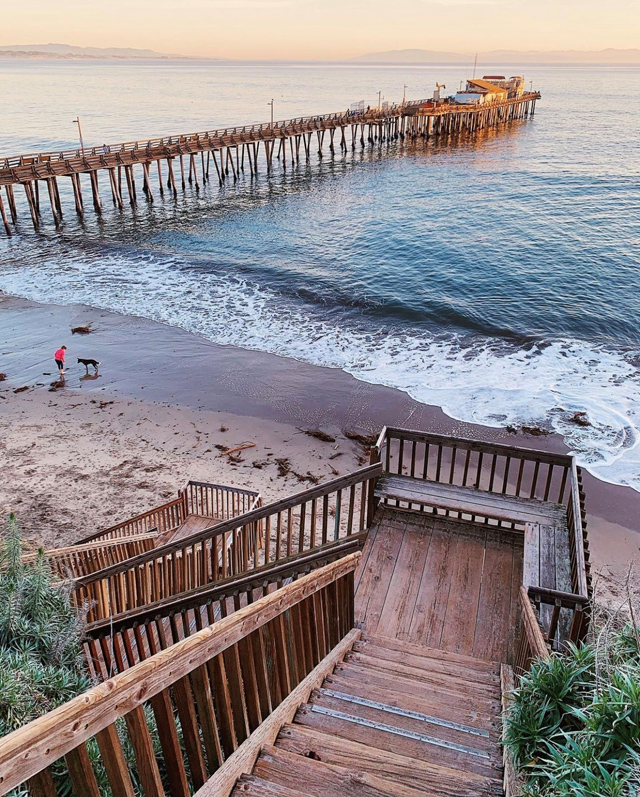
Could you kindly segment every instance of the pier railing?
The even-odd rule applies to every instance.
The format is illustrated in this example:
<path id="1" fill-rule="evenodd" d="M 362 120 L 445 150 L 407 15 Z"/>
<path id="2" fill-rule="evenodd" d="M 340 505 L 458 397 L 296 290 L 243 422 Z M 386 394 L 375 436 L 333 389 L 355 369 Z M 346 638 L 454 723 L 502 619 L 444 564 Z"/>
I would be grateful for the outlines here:
<path id="1" fill-rule="evenodd" d="M 224 764 L 268 717 L 276 729 L 286 722 L 360 635 L 353 627 L 353 576 L 360 554 L 355 553 L 309 574 L 141 662 L 0 740 L 0 796 L 24 784 L 31 795 L 54 795 L 63 789 L 85 797 L 99 797 L 98 768 L 114 795 L 165 794 L 187 797 L 206 783 L 210 794 L 227 793 L 237 776 L 235 770 L 225 775 Z M 229 789 L 215 788 L 215 775 L 230 780 Z"/>
<path id="2" fill-rule="evenodd" d="M 363 532 L 367 527 L 367 509 L 375 480 L 381 473 L 380 465 L 373 465 L 229 520 L 221 522 L 191 536 L 158 547 L 153 550 L 75 581 L 74 599 L 79 606 L 85 604 L 89 607 L 87 620 L 91 622 L 146 605 L 231 576 L 236 576 L 326 543 Z"/>
<path id="3" fill-rule="evenodd" d="M 418 103 L 409 101 L 403 104 L 394 104 L 382 109 L 373 108 L 366 111 L 342 111 L 319 115 L 297 117 L 285 120 L 222 128 L 193 133 L 158 137 L 114 144 L 106 144 L 82 148 L 77 147 L 65 150 L 40 152 L 0 158 L 0 170 L 51 163 L 58 161 L 96 159 L 99 165 L 101 159 L 125 153 L 137 153 L 141 156 L 152 151 L 161 151 L 167 148 L 184 147 L 184 152 L 210 148 L 211 141 L 231 145 L 258 140 L 262 137 L 277 138 L 283 135 L 290 135 L 290 131 L 310 132 L 336 126 L 374 122 L 394 116 L 415 113 L 417 108 L 420 114 L 436 116 L 453 113 L 472 113 L 500 105 L 506 106 L 539 99 L 539 92 L 530 92 L 520 97 L 476 106 L 449 104 L 439 104 L 432 108 L 424 108 L 422 101 Z"/>

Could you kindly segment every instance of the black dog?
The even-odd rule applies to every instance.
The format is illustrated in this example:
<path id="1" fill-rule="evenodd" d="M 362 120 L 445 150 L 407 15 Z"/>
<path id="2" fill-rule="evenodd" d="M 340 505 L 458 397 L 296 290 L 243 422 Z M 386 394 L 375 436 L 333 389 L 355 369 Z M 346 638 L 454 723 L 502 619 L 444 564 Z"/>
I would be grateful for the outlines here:
<path id="1" fill-rule="evenodd" d="M 99 361 L 92 359 L 86 359 L 78 358 L 77 363 L 85 365 L 86 371 L 88 375 L 88 369 L 91 365 L 95 370 L 96 374 L 98 371 Z"/>

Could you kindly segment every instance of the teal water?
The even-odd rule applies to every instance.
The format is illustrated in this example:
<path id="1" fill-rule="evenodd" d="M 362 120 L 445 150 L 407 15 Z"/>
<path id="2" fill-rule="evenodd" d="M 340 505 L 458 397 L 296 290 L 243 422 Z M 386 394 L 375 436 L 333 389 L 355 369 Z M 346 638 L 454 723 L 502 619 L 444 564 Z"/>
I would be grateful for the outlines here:
<path id="1" fill-rule="evenodd" d="M 39 235 L 29 229 L 26 213 L 18 236 L 0 240 L 0 289 L 37 300 L 86 303 L 179 326 L 217 341 L 341 368 L 362 379 L 399 388 L 457 418 L 492 425 L 540 423 L 563 434 L 584 465 L 601 478 L 640 488 L 639 414 L 640 204 L 640 68 L 562 68 L 529 66 L 526 77 L 544 94 L 533 119 L 470 142 L 411 147 L 396 145 L 318 159 L 253 179 L 247 174 L 236 184 L 208 186 L 120 213 L 111 207 L 99 221 L 90 209 L 82 226 L 74 216 L 69 196 L 63 231 L 46 221 Z M 400 100 L 405 82 L 408 97 L 428 97 L 437 79 L 453 91 L 467 74 L 465 67 L 395 67 L 189 63 L 0 62 L 0 99 L 3 109 L 0 156 L 76 145 L 73 117 L 81 115 L 87 145 L 266 120 L 273 96 L 276 118 L 339 110 L 358 100 L 375 106 L 379 88 L 389 101 Z M 568 420 L 575 411 L 587 411 L 591 427 L 578 427 Z"/>

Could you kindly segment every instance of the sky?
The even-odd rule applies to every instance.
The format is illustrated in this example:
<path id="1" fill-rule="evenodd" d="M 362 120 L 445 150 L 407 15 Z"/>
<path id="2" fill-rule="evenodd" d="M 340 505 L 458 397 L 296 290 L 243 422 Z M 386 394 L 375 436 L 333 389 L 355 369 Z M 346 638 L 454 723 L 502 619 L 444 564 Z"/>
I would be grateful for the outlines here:
<path id="1" fill-rule="evenodd" d="M 640 47 L 640 0 L 436 0 L 172 0 L 20 0 L 8 1 L 3 9 L 0 41 L 2 45 L 59 42 L 83 46 L 148 48 L 168 53 L 221 58 L 342 59 L 377 51 L 411 48 L 459 52 L 482 52 L 495 49 L 534 50 L 628 48 Z"/>

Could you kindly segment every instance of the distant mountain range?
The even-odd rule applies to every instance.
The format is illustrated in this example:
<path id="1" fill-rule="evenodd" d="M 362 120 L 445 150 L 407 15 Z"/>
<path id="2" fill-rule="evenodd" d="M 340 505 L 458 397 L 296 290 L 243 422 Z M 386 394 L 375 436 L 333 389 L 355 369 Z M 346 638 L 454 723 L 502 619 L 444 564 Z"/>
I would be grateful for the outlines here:
<path id="1" fill-rule="evenodd" d="M 593 51 L 565 50 L 553 51 L 530 51 L 496 50 L 478 54 L 479 64 L 506 64 L 547 63 L 601 63 L 640 64 L 640 49 L 620 49 L 608 48 L 603 50 Z M 358 62 L 369 63 L 401 64 L 406 63 L 426 63 L 441 64 L 445 63 L 468 64 L 476 58 L 474 53 L 459 53 L 417 49 L 405 49 L 365 54 L 350 60 Z"/>
<path id="2" fill-rule="evenodd" d="M 619 49 L 609 48 L 597 51 L 561 50 L 557 51 L 532 51 L 496 50 L 478 54 L 479 65 L 516 65 L 534 63 L 555 63 L 578 64 L 583 63 L 640 64 L 640 49 Z M 109 47 L 87 47 L 58 43 L 43 44 L 9 45 L 0 46 L 0 57 L 23 59 L 157 59 L 190 58 L 176 54 L 167 54 L 148 49 Z M 420 49 L 403 49 L 372 53 L 351 58 L 351 62 L 382 64 L 471 64 L 476 54 Z"/>
<path id="3" fill-rule="evenodd" d="M 8 57 L 25 58 L 121 58 L 128 59 L 132 58 L 151 59 L 180 57 L 175 55 L 169 55 L 148 49 L 123 48 L 111 47 L 107 48 L 87 47 L 56 43 L 43 44 L 13 45 L 0 46 L 0 54 Z"/>

